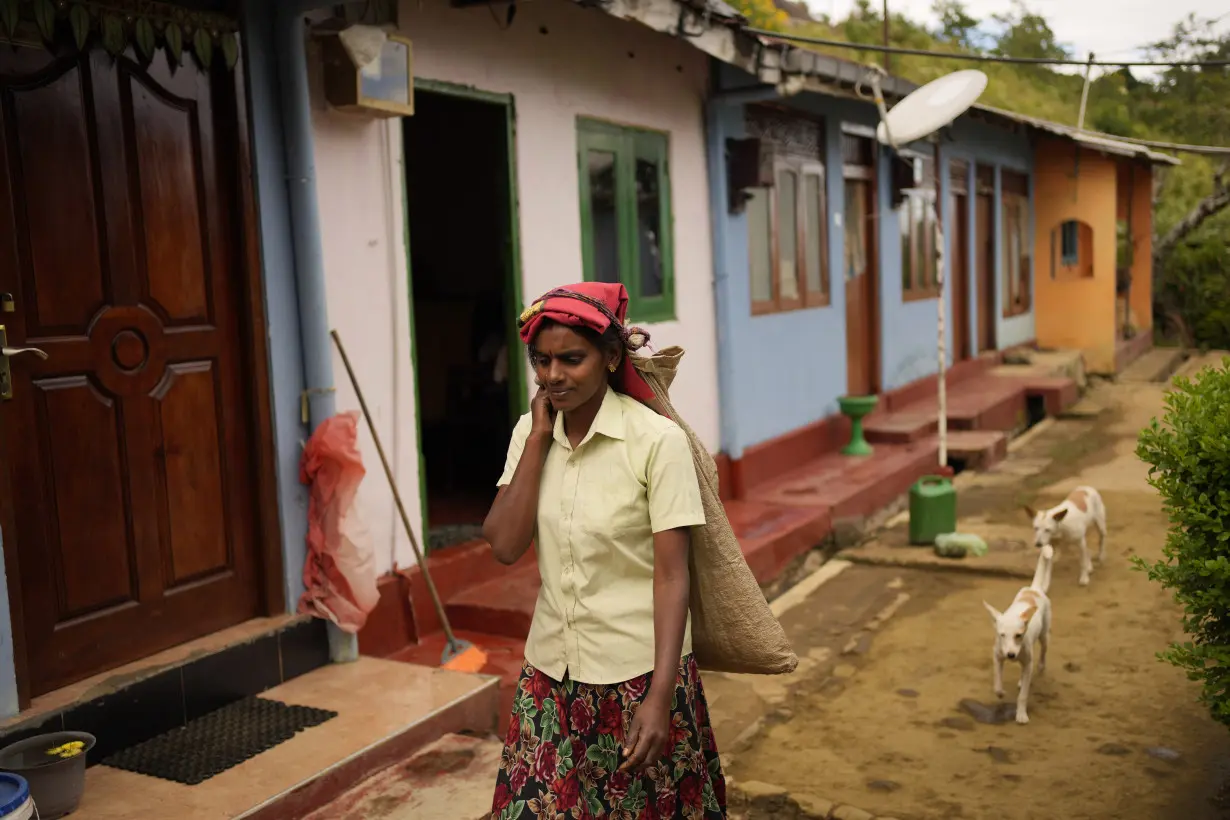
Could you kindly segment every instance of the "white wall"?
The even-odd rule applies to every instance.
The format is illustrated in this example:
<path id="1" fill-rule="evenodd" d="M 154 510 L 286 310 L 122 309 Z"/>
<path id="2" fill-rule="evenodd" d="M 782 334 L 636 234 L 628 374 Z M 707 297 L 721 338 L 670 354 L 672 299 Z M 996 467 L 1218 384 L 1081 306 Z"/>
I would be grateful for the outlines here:
<path id="1" fill-rule="evenodd" d="M 513 26 L 503 30 L 505 7 L 496 7 L 497 23 L 488 7 L 454 10 L 443 0 L 413 0 L 401 6 L 402 31 L 413 39 L 415 76 L 514 95 L 516 117 L 521 260 L 524 299 L 582 278 L 575 121 L 581 115 L 670 132 L 677 321 L 649 326 L 656 348 L 676 343 L 689 351 L 671 394 L 676 406 L 711 450 L 719 447 L 717 371 L 703 112 L 707 75 L 706 57 L 685 43 L 564 0 L 542 0 L 520 5 Z M 417 428 L 410 347 L 399 123 L 371 121 L 329 111 L 318 98 L 315 115 L 317 170 L 331 324 L 342 334 L 397 475 L 416 533 L 421 534 Z M 368 477 L 360 491 L 361 512 L 373 534 L 381 571 L 414 562 L 366 429 L 361 438 Z M 339 359 L 335 361 L 338 410 L 358 408 Z"/>

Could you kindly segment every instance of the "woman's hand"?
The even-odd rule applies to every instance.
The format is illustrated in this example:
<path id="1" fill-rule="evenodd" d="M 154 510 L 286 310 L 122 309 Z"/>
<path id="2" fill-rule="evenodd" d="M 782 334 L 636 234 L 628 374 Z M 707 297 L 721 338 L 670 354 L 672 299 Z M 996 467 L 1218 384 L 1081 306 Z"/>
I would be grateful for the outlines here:
<path id="1" fill-rule="evenodd" d="M 625 760 L 618 771 L 642 772 L 659 761 L 667 750 L 670 736 L 671 720 L 671 692 L 660 696 L 652 688 L 637 710 L 631 724 L 624 748 Z"/>
<path id="2" fill-rule="evenodd" d="M 531 404 L 532 423 L 531 435 L 540 435 L 549 438 L 553 435 L 554 429 L 555 411 L 550 402 L 547 390 L 541 384 Z"/>

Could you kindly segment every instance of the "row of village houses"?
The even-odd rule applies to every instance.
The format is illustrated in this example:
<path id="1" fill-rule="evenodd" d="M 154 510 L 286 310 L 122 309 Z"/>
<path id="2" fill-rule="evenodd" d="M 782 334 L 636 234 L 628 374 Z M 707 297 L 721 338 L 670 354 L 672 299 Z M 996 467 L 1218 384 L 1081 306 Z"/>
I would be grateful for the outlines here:
<path id="1" fill-rule="evenodd" d="M 14 400 L 0 407 L 34 442 L 18 454 L 3 525 L 8 606 L 0 606 L 0 685 L 8 714 L 32 697 L 246 618 L 293 609 L 302 587 L 307 509 L 298 460 L 311 425 L 358 402 L 327 334 L 334 327 L 344 341 L 405 498 L 423 500 L 410 516 L 427 541 L 439 546 L 471 535 L 489 501 L 513 420 L 525 409 L 531 381 L 513 327 L 522 306 L 551 287 L 585 278 L 625 282 L 631 294 L 631 321 L 650 329 L 655 346 L 680 345 L 688 351 L 672 393 L 677 406 L 710 449 L 737 465 L 745 452 L 837 413 L 838 396 L 882 393 L 936 373 L 936 260 L 930 204 L 938 197 L 948 259 L 948 349 L 954 362 L 1023 345 L 1081 348 L 1090 371 L 1113 372 L 1130 339 L 1150 336 L 1151 185 L 1155 167 L 1171 158 L 1002 111 L 976 108 L 931 142 L 894 153 L 876 144 L 866 66 L 756 38 L 721 0 L 543 0 L 511 6 L 404 0 L 398 27 L 413 42 L 414 116 L 382 119 L 336 111 L 324 101 L 320 39 L 305 35 L 325 14 L 289 3 L 244 3 L 239 81 L 228 87 L 219 65 L 208 75 L 94 60 L 87 82 L 121 91 L 77 96 L 34 61 L 39 83 L 4 87 L 28 168 L 45 174 L 54 164 L 37 160 L 44 141 L 65 181 L 90 150 L 101 166 L 97 209 L 116 201 L 113 180 L 161 179 L 128 194 L 143 198 L 145 284 L 128 288 L 116 237 L 134 226 L 114 219 L 88 241 L 48 243 L 34 224 L 46 199 L 16 186 L 11 152 L 4 191 L 25 197 L 28 258 L 9 325 L 12 342 L 43 347 L 49 360 L 13 359 Z M 366 431 L 361 439 L 369 473 L 359 499 L 382 573 L 414 562 Z M 152 444 L 111 409 L 154 401 L 160 437 Z M 59 201 L 60 236 L 103 222 L 87 201 Z M 72 126 L 114 98 L 128 137 Z M 222 334 L 197 350 L 186 340 L 202 321 Z M 895 100 L 913 87 L 888 76 L 883 88 Z M 111 251 L 110 268 L 91 258 L 102 235 Z M 85 458 L 93 484 L 77 484 L 71 467 Z M 66 269 L 109 270 L 105 286 Z M 70 336 L 104 353 L 71 353 Z M 146 176 L 105 171 L 132 161 Z M 176 270 L 159 287 L 154 262 Z M 236 184 L 214 185 L 231 168 Z"/>
<path id="2" fill-rule="evenodd" d="M 563 0 L 527 4 L 507 28 L 488 11 L 430 2 L 403 8 L 402 29 L 415 42 L 416 114 L 408 120 L 374 123 L 316 106 L 313 119 L 330 321 L 361 354 L 360 369 L 388 437 L 398 436 L 399 477 L 410 497 L 422 496 L 432 531 L 451 521 L 482 521 L 477 510 L 453 510 L 448 496 L 463 496 L 469 469 L 485 499 L 502 460 L 508 424 L 527 407 L 527 373 L 512 323 L 521 307 L 551 287 L 585 278 L 624 282 L 631 294 L 630 320 L 649 329 L 655 346 L 679 344 L 688 352 L 672 391 L 675 402 L 702 440 L 737 464 L 744 451 L 835 415 L 838 396 L 886 392 L 936 373 L 936 263 L 928 198 L 934 197 L 934 144 L 912 144 L 899 161 L 875 142 L 876 107 L 866 96 L 866 66 L 754 40 L 741 32 L 720 0 L 694 9 L 686 2 L 620 3 L 594 8 Z M 1082 350 L 1091 372 L 1113 373 L 1126 335 L 1149 334 L 1152 167 L 1171 158 L 1004 112 L 982 109 L 961 118 L 941 139 L 939 193 L 949 269 L 949 361 L 1029 344 Z M 497 335 L 512 348 L 507 374 L 512 409 L 493 417 L 457 386 L 482 347 L 492 315 L 501 317 Z M 385 488 L 374 480 L 366 488 L 365 511 L 400 567 L 413 561 Z M 802 91 L 788 93 L 789 69 L 808 76 Z M 343 379 L 337 380 L 338 407 L 355 406 Z M 889 77 L 885 90 L 902 95 L 914 86 Z M 1130 276 L 1130 317 L 1124 309 L 1123 266 Z M 1126 227 L 1133 252 L 1127 263 L 1119 238 Z M 464 441 L 477 439 L 480 452 L 467 462 Z"/>

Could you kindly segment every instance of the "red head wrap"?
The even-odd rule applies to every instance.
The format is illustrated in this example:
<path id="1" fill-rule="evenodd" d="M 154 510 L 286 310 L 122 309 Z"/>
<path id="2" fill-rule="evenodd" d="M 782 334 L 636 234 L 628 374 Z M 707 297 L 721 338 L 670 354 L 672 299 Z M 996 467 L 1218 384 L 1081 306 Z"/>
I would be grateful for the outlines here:
<path id="1" fill-rule="evenodd" d="M 622 284 L 584 282 L 552 290 L 537 299 L 521 314 L 518 323 L 520 337 L 524 343 L 530 344 L 539 332 L 543 321 L 548 320 L 572 327 L 585 326 L 601 334 L 614 324 L 625 347 L 625 354 L 619 367 L 612 375 L 611 383 L 615 390 L 643 402 L 653 401 L 654 393 L 630 361 L 630 354 L 647 343 L 650 335 L 638 328 L 624 327 L 628 303 L 628 293 Z"/>

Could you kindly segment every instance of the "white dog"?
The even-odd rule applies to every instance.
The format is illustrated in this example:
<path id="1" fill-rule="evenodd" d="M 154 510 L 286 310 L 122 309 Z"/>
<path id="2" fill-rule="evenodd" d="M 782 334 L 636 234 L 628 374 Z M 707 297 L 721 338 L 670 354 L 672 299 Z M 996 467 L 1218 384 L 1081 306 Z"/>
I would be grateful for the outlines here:
<path id="1" fill-rule="evenodd" d="M 1002 678 L 1005 660 L 1016 660 L 1020 665 L 1021 671 L 1015 718 L 1018 724 L 1028 724 L 1027 704 L 1033 673 L 1033 655 L 1035 642 L 1041 645 L 1037 672 L 1042 673 L 1045 669 L 1051 620 L 1051 605 L 1046 593 L 1049 588 L 1054 550 L 1049 544 L 1041 548 L 1033 580 L 1030 586 L 1021 589 L 1016 595 L 1010 607 L 1002 613 L 985 601 L 984 605 L 991 615 L 996 629 L 996 636 L 993 649 L 994 689 L 997 697 L 1002 698 L 1004 694 Z"/>
<path id="2" fill-rule="evenodd" d="M 1079 585 L 1088 585 L 1093 566 L 1089 556 L 1086 538 L 1090 526 L 1095 526 L 1099 533 L 1098 564 L 1104 563 L 1106 551 L 1106 511 L 1101 497 L 1097 490 L 1089 486 L 1081 486 L 1074 489 L 1063 503 L 1048 510 L 1037 512 L 1030 507 L 1024 507 L 1033 522 L 1035 545 L 1039 547 L 1068 543 L 1077 543 L 1080 549 L 1081 565 Z"/>

